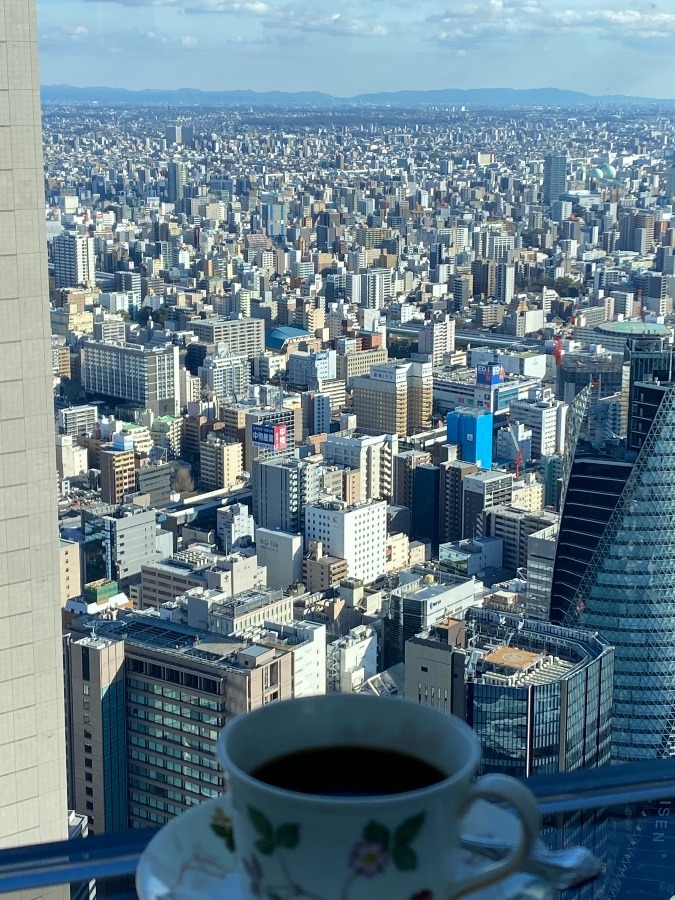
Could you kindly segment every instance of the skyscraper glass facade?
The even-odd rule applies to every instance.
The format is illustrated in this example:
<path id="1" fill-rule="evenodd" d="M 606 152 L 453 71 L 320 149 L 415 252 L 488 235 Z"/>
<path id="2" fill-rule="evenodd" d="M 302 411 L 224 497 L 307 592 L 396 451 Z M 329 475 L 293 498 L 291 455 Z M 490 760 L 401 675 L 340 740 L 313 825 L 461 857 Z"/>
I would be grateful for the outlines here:
<path id="1" fill-rule="evenodd" d="M 586 567 L 580 562 L 582 574 L 575 592 L 562 604 L 561 574 L 565 545 L 560 542 L 552 592 L 557 600 L 552 613 L 556 619 L 597 631 L 616 647 L 612 757 L 620 762 L 675 754 L 675 482 L 675 384 L 663 389 L 663 397 L 625 484 Z M 590 510 L 602 493 L 601 484 L 588 494 L 587 506 Z M 639 412 L 641 384 L 633 385 L 633 400 Z M 574 502 L 574 471 L 568 492 L 569 504 Z M 562 543 L 565 518 L 569 511 L 566 503 L 561 531 Z"/>

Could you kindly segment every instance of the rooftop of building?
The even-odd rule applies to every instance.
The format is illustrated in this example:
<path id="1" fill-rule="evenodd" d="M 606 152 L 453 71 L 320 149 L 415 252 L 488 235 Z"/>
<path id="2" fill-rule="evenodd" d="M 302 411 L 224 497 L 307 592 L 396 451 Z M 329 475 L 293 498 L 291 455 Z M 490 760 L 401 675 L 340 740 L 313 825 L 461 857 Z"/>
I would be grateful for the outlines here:
<path id="1" fill-rule="evenodd" d="M 278 326 L 270 331 L 265 340 L 266 347 L 273 350 L 282 350 L 285 344 L 290 340 L 310 340 L 314 338 L 314 335 L 304 329 L 291 326 Z"/>
<path id="2" fill-rule="evenodd" d="M 474 680 L 517 687 L 552 683 L 561 679 L 575 667 L 575 663 L 550 654 L 530 652 L 513 645 L 505 643 L 488 652 L 479 659 L 475 671 Z"/>
<path id="3" fill-rule="evenodd" d="M 270 653 L 278 657 L 283 651 L 252 642 L 249 638 L 224 636 L 166 620 L 156 610 L 146 610 L 118 617 L 114 620 L 105 620 L 94 617 L 82 617 L 85 627 L 95 627 L 92 635 L 81 640 L 87 642 L 89 646 L 101 649 L 121 640 L 138 647 L 171 655 L 184 664 L 191 662 L 204 663 L 225 671 L 230 670 L 244 671 L 253 667 L 240 662 L 238 655 L 244 651 L 248 658 L 263 657 Z"/>
<path id="4" fill-rule="evenodd" d="M 497 469 L 493 470 L 482 470 L 465 476 L 465 483 L 470 480 L 473 483 L 488 483 L 500 479 L 513 479 L 512 473 Z"/>
<path id="5" fill-rule="evenodd" d="M 623 320 L 621 321 L 606 322 L 597 326 L 598 331 L 631 336 L 657 336 L 670 337 L 673 331 L 665 325 L 660 323 L 654 323 L 644 322 L 640 320 Z"/>
<path id="6" fill-rule="evenodd" d="M 461 647 L 466 655 L 466 673 L 474 682 L 515 687 L 525 687 L 552 683 L 566 678 L 602 654 L 614 652 L 609 644 L 593 632 L 559 626 L 526 617 L 521 611 L 512 612 L 502 609 L 472 607 L 467 613 Z M 425 629 L 413 639 L 417 642 L 432 642 L 447 647 L 449 639 L 448 625 L 444 622 Z"/>
<path id="7" fill-rule="evenodd" d="M 414 599 L 421 602 L 433 599 L 449 591 L 470 583 L 482 587 L 481 583 L 472 578 L 466 578 L 459 575 L 455 575 L 430 566 L 417 565 L 398 573 L 398 586 L 392 590 L 392 594 Z"/>
<path id="8" fill-rule="evenodd" d="M 217 599 L 224 596 L 220 591 L 205 591 L 205 599 L 214 601 L 210 608 L 210 614 L 229 618 L 230 617 L 241 616 L 254 611 L 282 599 L 284 594 L 281 590 L 265 589 L 259 589 L 252 588 L 225 600 Z M 201 588 L 196 588 L 191 594 L 196 595 L 196 591 L 204 591 Z M 219 595 L 217 597 L 211 595 Z"/>

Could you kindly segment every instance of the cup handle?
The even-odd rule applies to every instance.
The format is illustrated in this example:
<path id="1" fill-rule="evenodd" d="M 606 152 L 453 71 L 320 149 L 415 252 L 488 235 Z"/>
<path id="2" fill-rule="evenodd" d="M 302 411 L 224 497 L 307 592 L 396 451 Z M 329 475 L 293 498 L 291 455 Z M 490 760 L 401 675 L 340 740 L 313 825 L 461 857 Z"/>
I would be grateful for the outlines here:
<path id="1" fill-rule="evenodd" d="M 506 857 L 484 868 L 477 874 L 462 880 L 452 886 L 450 896 L 454 900 L 502 879 L 516 871 L 522 862 L 529 854 L 540 833 L 541 818 L 534 796 L 524 785 L 509 776 L 498 774 L 491 774 L 482 777 L 473 785 L 468 797 L 462 805 L 459 814 L 464 815 L 470 806 L 479 798 L 492 799 L 498 798 L 505 801 L 513 807 L 517 813 L 522 827 L 522 836 L 519 845 L 513 848 Z"/>

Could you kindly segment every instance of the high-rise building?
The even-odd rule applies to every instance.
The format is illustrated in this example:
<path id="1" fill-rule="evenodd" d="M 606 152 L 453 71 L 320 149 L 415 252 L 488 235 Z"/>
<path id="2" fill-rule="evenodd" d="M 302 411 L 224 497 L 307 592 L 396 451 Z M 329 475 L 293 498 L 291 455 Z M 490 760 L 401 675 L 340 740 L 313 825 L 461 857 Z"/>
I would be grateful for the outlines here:
<path id="1" fill-rule="evenodd" d="M 460 541 L 464 535 L 464 478 L 477 472 L 477 464 L 458 460 L 453 460 L 440 463 L 439 518 L 439 542 Z"/>
<path id="2" fill-rule="evenodd" d="M 81 382 L 83 387 L 88 393 L 126 401 L 143 409 L 149 409 L 158 415 L 168 414 L 177 415 L 180 411 L 179 347 L 170 343 L 165 346 L 124 344 L 108 344 L 96 341 L 85 341 L 82 350 Z"/>
<path id="3" fill-rule="evenodd" d="M 465 274 L 456 275 L 453 280 L 453 303 L 455 310 L 460 310 L 467 307 L 474 293 L 474 278 L 473 274 Z"/>
<path id="4" fill-rule="evenodd" d="M 481 471 L 471 474 L 466 474 L 463 479 L 463 537 L 477 537 L 479 525 L 479 517 L 483 511 L 502 504 L 509 504 L 512 498 L 513 486 L 513 474 L 500 471 Z"/>
<path id="5" fill-rule="evenodd" d="M 217 534 L 221 549 L 225 554 L 229 554 L 238 547 L 241 542 L 246 541 L 253 542 L 255 533 L 255 522 L 248 509 L 244 504 L 235 503 L 216 510 Z"/>
<path id="6" fill-rule="evenodd" d="M 53 239 L 52 245 L 53 251 L 55 279 L 55 285 L 57 289 L 84 285 L 93 287 L 95 279 L 95 261 L 94 238 L 69 231 L 65 231 Z"/>
<path id="7" fill-rule="evenodd" d="M 433 398 L 433 383 L 432 364 L 427 362 L 416 362 L 400 361 L 394 363 L 372 367 L 369 375 L 360 376 L 353 379 L 353 403 L 359 429 L 368 434 L 392 433 L 405 436 L 430 427 Z"/>
<path id="8" fill-rule="evenodd" d="M 52 407 L 52 385 L 44 199 L 41 120 L 39 97 L 36 4 L 29 0 L 20 4 L 3 3 L 0 9 L 5 25 L 0 38 L 0 93 L 3 98 L 0 210 L 15 225 L 4 227 L 0 239 L 0 301 L 4 311 L 0 339 L 0 500 L 0 630 L 5 638 L 0 655 L 0 693 L 3 714 L 0 738 L 3 778 L 0 793 L 0 848 L 64 839 L 68 836 L 63 703 L 63 672 L 59 614 L 60 599 L 56 475 Z"/>
<path id="9" fill-rule="evenodd" d="M 552 587 L 551 616 L 555 622 L 574 623 L 597 630 L 616 647 L 612 757 L 620 762 L 675 755 L 675 609 L 671 601 L 675 590 L 675 494 L 672 488 L 672 470 L 675 463 L 675 385 L 671 382 L 631 381 L 631 415 L 625 460 L 578 453 L 572 466 L 564 502 Z M 633 374 L 653 365 L 646 356 L 632 361 Z"/>
<path id="10" fill-rule="evenodd" d="M 453 352 L 455 348 L 455 321 L 446 313 L 436 313 L 421 326 L 418 333 L 418 347 L 419 353 L 428 355 L 433 366 L 438 366 L 442 364 L 444 355 Z"/>
<path id="11" fill-rule="evenodd" d="M 385 668 L 405 661 L 405 643 L 425 628 L 441 622 L 449 617 L 463 619 L 467 610 L 481 601 L 484 592 L 482 583 L 474 578 L 465 578 L 422 566 L 414 566 L 410 569 L 399 573 L 399 584 L 390 594 L 388 615 L 383 622 L 383 660 Z"/>
<path id="12" fill-rule="evenodd" d="M 251 358 L 261 355 L 265 348 L 264 323 L 263 319 L 251 318 L 229 319 L 223 317 L 216 316 L 206 319 L 195 319 L 190 321 L 188 326 L 202 342 L 211 345 L 225 344 L 231 353 L 236 355 L 241 354 Z"/>
<path id="13" fill-rule="evenodd" d="M 251 593 L 225 602 L 217 597 L 196 595 L 173 605 L 172 619 L 150 609 L 113 621 L 88 616 L 72 620 L 66 642 L 67 691 L 70 800 L 74 808 L 86 810 L 94 834 L 164 822 L 206 798 L 219 795 L 225 786 L 215 753 L 215 743 L 221 728 L 234 716 L 274 701 L 325 692 L 325 626 L 292 621 L 292 603 L 278 592 Z M 260 626 L 244 637 L 231 636 L 232 611 L 237 609 L 243 619 L 260 621 Z M 282 604 L 289 609 L 281 622 L 273 614 Z M 95 635 L 83 635 L 95 623 Z M 263 625 L 273 621 L 268 631 Z"/>
<path id="14" fill-rule="evenodd" d="M 165 137 L 167 145 L 180 144 L 182 143 L 182 125 L 174 124 L 172 125 L 167 125 L 165 129 Z"/>
<path id="15" fill-rule="evenodd" d="M 64 434 L 74 436 L 79 434 L 84 435 L 93 433 L 95 425 L 98 421 L 98 410 L 96 406 L 92 405 L 80 405 L 67 407 L 59 410 L 57 419 L 59 431 Z"/>
<path id="16" fill-rule="evenodd" d="M 502 559 L 504 568 L 515 574 L 518 569 L 524 569 L 527 564 L 529 548 L 528 540 L 530 536 L 544 528 L 558 525 L 558 515 L 551 511 L 541 509 L 533 512 L 510 505 L 498 505 L 483 510 L 478 519 L 477 532 L 481 537 L 496 537 L 501 539 L 503 543 Z"/>
<path id="17" fill-rule="evenodd" d="M 411 510 L 413 505 L 413 479 L 414 471 L 418 466 L 431 463 L 431 454 L 425 451 L 414 450 L 406 450 L 396 454 L 393 459 L 393 480 L 392 503 L 399 506 L 404 506 Z"/>
<path id="18" fill-rule="evenodd" d="M 244 465 L 247 472 L 252 473 L 255 461 L 276 458 L 286 458 L 294 455 L 296 443 L 300 442 L 302 419 L 302 410 L 300 404 L 298 408 L 282 406 L 268 407 L 253 407 L 246 412 L 245 419 Z"/>
<path id="19" fill-rule="evenodd" d="M 397 435 L 385 434 L 374 436 L 359 435 L 349 436 L 331 434 L 322 446 L 324 461 L 332 465 L 339 465 L 358 470 L 360 475 L 360 499 L 391 499 L 393 495 L 393 461 L 398 451 L 399 442 Z"/>
<path id="20" fill-rule="evenodd" d="M 169 202 L 177 203 L 183 199 L 184 188 L 187 182 L 187 168 L 184 163 L 176 162 L 170 162 L 168 168 L 168 176 L 167 195 Z"/>
<path id="21" fill-rule="evenodd" d="M 198 371 L 203 388 L 214 393 L 219 402 L 230 399 L 245 398 L 250 381 L 250 365 L 248 357 L 244 355 L 235 355 L 229 352 L 225 345 L 220 344 L 215 352 L 205 357 Z"/>
<path id="22" fill-rule="evenodd" d="M 303 531 L 306 506 L 318 500 L 323 492 L 323 467 L 312 462 L 291 458 L 278 458 L 254 462 L 253 471 L 253 499 L 252 506 L 253 516 L 258 528 L 276 529 L 293 534 Z"/>
<path id="23" fill-rule="evenodd" d="M 512 400 L 510 404 L 510 421 L 521 423 L 532 431 L 532 456 L 548 456 L 562 452 L 565 444 L 567 409 L 567 404 L 554 400 L 550 389 L 535 388 L 530 390 L 527 398 Z"/>
<path id="24" fill-rule="evenodd" d="M 159 530 L 155 520 L 155 511 L 135 506 L 112 506 L 101 504 L 81 511 L 83 584 L 104 580 L 115 581 L 124 586 L 138 579 L 143 565 L 171 555 L 173 548 L 171 533 Z"/>
<path id="25" fill-rule="evenodd" d="M 481 772 L 498 772 L 518 777 L 598 767 L 609 763 L 612 719 L 612 691 L 614 652 L 610 644 L 594 632 L 557 626 L 497 610 L 472 608 L 466 613 L 466 638 L 462 640 L 461 628 L 441 622 L 408 640 L 405 645 L 406 680 L 405 697 L 461 717 L 474 729 L 482 744 Z"/>
<path id="26" fill-rule="evenodd" d="M 103 503 L 116 505 L 122 502 L 126 494 L 133 493 L 136 488 L 136 477 L 135 454 L 133 440 L 128 434 L 118 433 L 113 436 L 112 445 L 105 445 L 99 451 L 100 471 L 101 499 Z"/>
<path id="27" fill-rule="evenodd" d="M 366 584 L 372 583 L 378 576 L 384 574 L 386 565 L 387 505 L 384 501 L 367 501 L 351 504 L 340 501 L 327 500 L 308 505 L 305 510 L 305 538 L 307 545 L 311 541 L 320 542 L 331 556 L 346 559 L 349 565 L 349 577 L 360 579 Z"/>
<path id="28" fill-rule="evenodd" d="M 488 259 L 480 258 L 473 261 L 471 265 L 471 273 L 473 277 L 474 294 L 481 294 L 485 298 L 493 297 L 495 293 L 496 263 L 494 259 Z"/>
<path id="29" fill-rule="evenodd" d="M 509 304 L 513 298 L 515 290 L 515 268 L 513 264 L 501 262 L 496 266 L 495 283 L 495 298 L 500 303 Z"/>
<path id="30" fill-rule="evenodd" d="M 548 205 L 551 205 L 557 201 L 566 193 L 567 187 L 567 155 L 551 154 L 544 159 L 544 175 L 542 195 L 543 202 Z"/>
<path id="31" fill-rule="evenodd" d="M 440 469 L 436 466 L 425 463 L 415 468 L 412 474 L 413 485 L 411 515 L 411 537 L 415 540 L 430 544 L 432 555 L 437 556 L 439 541 L 439 519 Z"/>
<path id="32" fill-rule="evenodd" d="M 469 407 L 458 407 L 447 415 L 447 435 L 448 443 L 459 445 L 461 452 L 461 459 L 465 462 L 475 463 L 478 467 L 490 468 L 492 464 L 493 450 L 493 415 L 482 410 Z"/>
<path id="33" fill-rule="evenodd" d="M 240 442 L 230 442 L 219 437 L 216 433 L 212 432 L 207 437 L 206 441 L 200 444 L 200 478 L 203 485 L 207 490 L 230 489 L 236 486 L 242 476 L 243 468 L 243 448 Z"/>

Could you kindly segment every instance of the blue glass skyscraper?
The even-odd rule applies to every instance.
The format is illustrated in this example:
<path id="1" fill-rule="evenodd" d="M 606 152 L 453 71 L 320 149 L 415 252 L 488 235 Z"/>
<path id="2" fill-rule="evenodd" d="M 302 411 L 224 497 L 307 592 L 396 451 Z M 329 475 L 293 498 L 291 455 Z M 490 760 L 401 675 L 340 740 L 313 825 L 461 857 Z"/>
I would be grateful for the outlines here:
<path id="1" fill-rule="evenodd" d="M 597 632 L 615 646 L 614 714 L 612 756 L 618 762 L 675 755 L 675 383 L 662 383 L 653 376 L 648 380 L 631 383 L 631 415 L 627 450 L 621 462 L 607 457 L 603 466 L 579 453 L 572 467 L 563 510 L 553 581 L 551 610 L 554 621 L 580 625 Z"/>

